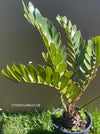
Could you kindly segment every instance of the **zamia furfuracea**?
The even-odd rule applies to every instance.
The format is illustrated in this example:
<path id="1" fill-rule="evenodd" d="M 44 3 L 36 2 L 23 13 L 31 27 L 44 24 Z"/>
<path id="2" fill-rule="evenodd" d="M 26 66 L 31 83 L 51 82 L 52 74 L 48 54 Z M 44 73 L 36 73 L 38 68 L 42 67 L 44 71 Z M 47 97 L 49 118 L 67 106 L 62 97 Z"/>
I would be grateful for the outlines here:
<path id="1" fill-rule="evenodd" d="M 19 65 L 14 63 L 11 67 L 8 64 L 6 68 L 8 72 L 5 72 L 2 68 L 1 74 L 6 77 L 6 78 L 15 82 L 35 83 L 47 85 L 56 89 L 57 89 L 60 95 L 62 104 L 66 112 L 70 112 L 71 107 L 74 107 L 76 103 L 80 98 L 81 96 L 85 91 L 91 80 L 93 80 L 96 75 L 97 69 L 99 67 L 100 63 L 100 36 L 97 36 L 88 40 L 87 45 L 85 42 L 82 37 L 81 32 L 77 29 L 76 25 L 72 25 L 71 21 L 67 19 L 67 16 L 61 17 L 59 14 L 56 18 L 58 22 L 65 31 L 66 33 L 66 44 L 64 45 L 62 44 L 60 31 L 59 33 L 53 25 L 52 22 L 47 19 L 46 17 L 43 17 L 39 10 L 33 6 L 31 2 L 29 2 L 29 6 L 27 8 L 25 5 L 23 1 L 22 1 L 24 9 L 25 14 L 24 15 L 28 22 L 38 29 L 39 32 L 44 42 L 46 48 L 46 52 L 42 52 L 42 55 L 44 59 L 46 64 L 44 65 L 39 65 L 41 64 L 35 65 L 33 62 L 29 62 L 26 66 L 22 64 Z M 87 104 L 100 97 L 100 95 L 99 95 L 87 102 Z"/>

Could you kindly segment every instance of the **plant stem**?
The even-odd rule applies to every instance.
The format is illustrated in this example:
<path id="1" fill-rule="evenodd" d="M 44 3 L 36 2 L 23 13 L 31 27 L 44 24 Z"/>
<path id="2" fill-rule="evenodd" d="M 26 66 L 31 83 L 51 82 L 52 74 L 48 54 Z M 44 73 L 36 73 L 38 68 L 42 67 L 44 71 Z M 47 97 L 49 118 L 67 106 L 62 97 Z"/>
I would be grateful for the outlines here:
<path id="1" fill-rule="evenodd" d="M 63 94 L 60 94 L 62 104 L 66 112 L 68 111 L 66 105 L 65 100 L 64 102 Z"/>
<path id="2" fill-rule="evenodd" d="M 100 95 L 98 96 L 97 96 L 93 98 L 87 102 L 85 104 L 81 105 L 79 109 L 80 109 L 85 106 L 94 101 L 100 97 Z"/>

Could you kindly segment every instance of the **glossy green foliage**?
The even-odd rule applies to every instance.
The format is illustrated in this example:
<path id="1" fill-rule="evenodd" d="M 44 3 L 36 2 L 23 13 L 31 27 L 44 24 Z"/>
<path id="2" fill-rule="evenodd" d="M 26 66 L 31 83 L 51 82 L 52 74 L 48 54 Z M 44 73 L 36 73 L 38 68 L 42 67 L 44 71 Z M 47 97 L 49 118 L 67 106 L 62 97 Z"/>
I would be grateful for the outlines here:
<path id="1" fill-rule="evenodd" d="M 51 86 L 51 87 L 55 87 L 57 90 L 62 91 L 62 93 L 66 95 L 69 94 L 69 96 L 71 96 L 73 91 L 77 89 L 78 85 L 78 83 L 72 83 L 71 78 L 71 72 L 69 71 L 68 70 L 65 74 L 61 75 L 60 76 L 60 72 L 56 71 L 54 71 L 48 66 L 42 66 L 38 64 L 37 66 L 33 66 L 34 64 L 32 66 L 32 63 L 26 66 L 22 64 L 18 65 L 17 64 L 13 64 L 12 67 L 11 67 L 7 65 L 7 74 L 2 68 L 1 74 L 2 72 L 2 75 L 10 80 L 14 81 L 15 82 L 21 82 L 34 83 L 38 83 Z"/>
<path id="2" fill-rule="evenodd" d="M 49 84 L 51 84 L 52 80 L 52 75 L 53 73 L 51 68 L 47 66 L 46 69 L 46 82 Z"/>
<path id="3" fill-rule="evenodd" d="M 88 44 L 86 45 L 84 40 L 82 39 L 81 32 L 79 31 L 77 31 L 77 29 L 76 25 L 72 25 L 71 21 L 66 18 L 64 15 L 64 17 L 60 17 L 58 14 L 57 19 L 61 26 L 65 29 L 67 37 L 67 45 L 68 45 L 67 49 L 68 57 L 66 61 L 69 66 L 70 66 L 72 71 L 73 71 L 73 81 L 78 82 L 79 82 L 79 86 L 82 87 L 84 84 L 86 80 L 86 79 L 90 80 L 94 77 L 96 72 L 96 68 L 100 65 L 100 37 L 98 36 L 94 38 L 92 38 L 88 40 Z"/>
<path id="4" fill-rule="evenodd" d="M 20 82 L 37 83 L 47 85 L 54 87 L 58 90 L 61 95 L 65 95 L 66 99 L 67 99 L 68 103 L 73 103 L 79 99 L 80 99 L 81 94 L 84 92 L 90 81 L 94 78 L 96 74 L 97 68 L 100 64 L 100 36 L 97 36 L 88 40 L 88 44 L 86 45 L 84 40 L 83 39 L 80 31 L 78 31 L 76 25 L 72 25 L 71 21 L 66 18 L 68 17 L 62 17 L 58 15 L 57 19 L 60 25 L 65 29 L 66 35 L 66 40 L 67 40 L 65 45 L 62 45 L 61 40 L 61 35 L 56 29 L 53 25 L 52 22 L 47 19 L 47 18 L 43 17 L 39 10 L 33 6 L 31 2 L 29 2 L 29 6 L 27 8 L 25 5 L 23 1 L 22 1 L 24 9 L 25 14 L 24 15 L 28 22 L 32 24 L 33 26 L 37 28 L 43 40 L 46 47 L 47 52 L 42 52 L 43 57 L 46 62 L 46 66 L 39 65 L 35 65 L 31 62 L 26 66 L 22 64 L 18 65 L 14 63 L 11 67 L 7 65 L 7 73 L 3 70 L 1 71 L 2 75 L 11 80 L 15 82 Z"/>
<path id="5" fill-rule="evenodd" d="M 64 75 L 63 74 L 61 81 L 60 89 L 64 89 L 68 83 L 68 79 L 69 81 L 68 77 L 67 77 Z M 66 93 L 66 92 L 65 91 L 65 93 Z"/>
<path id="6" fill-rule="evenodd" d="M 44 53 L 43 51 L 42 55 L 45 60 L 49 66 L 55 69 L 58 64 L 65 62 L 67 54 L 66 53 L 66 47 L 61 47 L 61 36 L 59 32 L 58 33 L 56 29 L 53 25 L 47 18 L 43 17 L 37 8 L 34 8 L 34 7 L 30 1 L 29 4 L 28 8 L 27 9 L 25 5 L 24 2 L 23 3 L 25 14 L 24 16 L 26 17 L 26 18 L 33 26 L 37 28 L 40 33 L 43 40 L 47 49 L 47 53 Z"/>

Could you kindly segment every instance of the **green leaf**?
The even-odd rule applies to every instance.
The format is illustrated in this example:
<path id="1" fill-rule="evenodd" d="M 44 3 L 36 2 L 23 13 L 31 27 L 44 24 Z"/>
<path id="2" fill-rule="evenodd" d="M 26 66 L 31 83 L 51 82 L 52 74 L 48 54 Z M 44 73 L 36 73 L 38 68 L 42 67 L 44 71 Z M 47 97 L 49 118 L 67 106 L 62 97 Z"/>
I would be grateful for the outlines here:
<path id="1" fill-rule="evenodd" d="M 55 43 L 57 44 L 57 48 L 59 48 L 61 44 L 61 37 L 60 33 L 57 33 L 55 37 Z"/>
<path id="2" fill-rule="evenodd" d="M 90 63 L 88 64 L 91 64 L 91 58 L 88 54 L 87 52 L 85 55 L 86 60 Z"/>
<path id="3" fill-rule="evenodd" d="M 20 82 L 19 76 L 18 78 L 17 76 L 10 67 L 10 66 L 7 65 L 7 70 L 8 74 L 12 77 L 17 81 Z"/>
<path id="4" fill-rule="evenodd" d="M 93 52 L 94 50 L 93 45 L 93 41 L 89 39 L 88 41 L 87 52 L 90 57 L 93 56 Z"/>
<path id="5" fill-rule="evenodd" d="M 24 9 L 25 14 L 28 16 L 28 11 L 23 0 L 22 1 L 22 2 Z"/>
<path id="6" fill-rule="evenodd" d="M 67 53 L 65 51 L 62 56 L 62 62 L 65 62 L 67 58 Z"/>
<path id="7" fill-rule="evenodd" d="M 66 46 L 64 44 L 61 49 L 61 54 L 63 55 L 66 51 Z"/>
<path id="8" fill-rule="evenodd" d="M 53 62 L 54 66 L 56 66 L 61 63 L 62 59 L 62 57 L 60 53 L 56 54 L 54 57 L 54 61 Z"/>
<path id="9" fill-rule="evenodd" d="M 56 53 L 56 48 L 54 44 L 52 42 L 50 45 L 50 55 L 53 57 Z"/>
<path id="10" fill-rule="evenodd" d="M 42 51 L 42 55 L 45 61 L 47 62 L 47 58 L 45 53 L 43 52 Z"/>
<path id="11" fill-rule="evenodd" d="M 14 72 L 16 72 L 20 75 L 22 75 L 22 71 L 20 67 L 18 67 L 20 66 L 15 63 L 14 62 L 12 68 Z"/>
<path id="12" fill-rule="evenodd" d="M 68 45 L 70 49 L 74 52 L 75 52 L 75 50 L 71 37 L 68 37 L 67 35 L 68 41 Z M 67 48 L 67 50 L 68 50 L 68 49 Z"/>
<path id="13" fill-rule="evenodd" d="M 74 84 L 70 84 L 69 88 L 67 89 L 67 93 L 70 94 L 71 93 L 78 88 L 78 83 L 72 83 Z"/>
<path id="14" fill-rule="evenodd" d="M 60 25 L 63 26 L 63 22 L 61 20 L 60 14 L 59 16 L 58 14 L 56 18 Z"/>
<path id="15" fill-rule="evenodd" d="M 71 62 L 67 61 L 66 61 L 69 66 L 73 69 L 74 69 L 74 66 Z"/>
<path id="16" fill-rule="evenodd" d="M 82 65 L 85 57 L 86 49 L 87 48 L 83 48 L 79 55 L 78 54 L 76 65 L 75 63 L 75 68 L 76 68 Z"/>
<path id="17" fill-rule="evenodd" d="M 71 78 L 73 74 L 73 72 L 71 71 L 67 71 L 63 74 L 65 75 L 69 78 Z"/>
<path id="18" fill-rule="evenodd" d="M 79 90 L 75 91 L 70 97 L 70 99 L 76 98 L 76 97 L 82 92 L 80 88 Z"/>
<path id="19" fill-rule="evenodd" d="M 45 20 L 41 15 L 38 9 L 36 9 L 35 12 L 36 20 L 40 26 L 42 31 L 45 37 L 48 33 L 47 24 Z"/>
<path id="20" fill-rule="evenodd" d="M 24 15 L 24 16 L 29 23 L 31 24 L 29 17 L 25 14 Z"/>
<path id="21" fill-rule="evenodd" d="M 74 132 L 78 131 L 77 130 L 76 126 L 73 126 L 71 130 Z"/>
<path id="22" fill-rule="evenodd" d="M 66 16 L 65 16 L 63 17 L 62 18 L 63 21 L 66 25 L 68 21 Z"/>
<path id="23" fill-rule="evenodd" d="M 24 81 L 23 76 L 22 70 L 21 69 L 17 64 L 13 64 L 12 69 L 12 70 L 14 73 L 18 78 L 19 79 L 22 81 Z"/>
<path id="24" fill-rule="evenodd" d="M 24 6 L 24 11 L 27 12 L 27 9 L 23 0 L 22 0 L 23 8 Z"/>
<path id="25" fill-rule="evenodd" d="M 53 62 L 51 57 L 49 53 L 47 51 L 47 66 L 48 64 L 51 68 L 52 66 L 53 63 L 51 62 Z"/>
<path id="26" fill-rule="evenodd" d="M 96 55 L 97 57 L 96 60 L 97 58 L 96 62 L 96 66 L 97 68 L 100 64 L 100 36 L 96 36 L 95 38 L 96 50 Z"/>
<path id="27" fill-rule="evenodd" d="M 74 62 L 75 57 L 75 53 L 70 49 L 68 48 L 67 50 L 69 51 L 69 55 Z"/>
<path id="28" fill-rule="evenodd" d="M 53 85 L 56 86 L 57 86 L 60 80 L 60 76 L 59 72 L 54 72 L 53 77 Z"/>
<path id="29" fill-rule="evenodd" d="M 3 69 L 2 68 L 1 74 L 6 78 L 13 81 L 14 82 L 15 82 L 17 81 L 13 79 L 7 75 Z"/>
<path id="30" fill-rule="evenodd" d="M 68 80 L 68 76 L 67 78 L 64 74 L 61 79 L 61 82 L 60 89 L 64 89 L 67 85 L 69 78 Z"/>
<path id="31" fill-rule="evenodd" d="M 81 35 L 80 31 L 77 31 L 74 37 L 73 41 L 75 44 L 75 48 L 79 48 L 80 41 Z"/>
<path id="32" fill-rule="evenodd" d="M 88 70 L 91 70 L 92 67 L 91 66 L 87 60 L 88 59 L 84 59 L 84 61 L 83 61 Z"/>
<path id="33" fill-rule="evenodd" d="M 65 71 L 67 66 L 65 62 L 64 62 L 62 63 L 58 66 L 57 72 L 58 71 L 60 73 L 64 72 Z"/>
<path id="34" fill-rule="evenodd" d="M 34 11 L 34 7 L 32 3 L 30 1 L 28 4 L 29 11 L 31 12 L 32 15 Z"/>
<path id="35" fill-rule="evenodd" d="M 77 29 L 76 25 L 73 25 L 72 28 L 71 34 L 72 38 L 73 38 L 77 30 Z"/>
<path id="36" fill-rule="evenodd" d="M 47 66 L 46 69 L 46 82 L 49 84 L 51 84 L 52 78 L 52 69 L 51 68 Z"/>
<path id="37" fill-rule="evenodd" d="M 52 35 L 52 39 L 54 39 L 56 34 L 56 29 L 52 24 L 51 31 Z"/>
<path id="38" fill-rule="evenodd" d="M 25 82 L 30 82 L 30 80 L 28 76 L 28 74 L 26 70 L 26 67 L 22 64 L 20 64 L 23 74 L 23 78 Z"/>
<path id="39" fill-rule="evenodd" d="M 35 68 L 33 68 L 35 67 L 29 64 L 28 65 L 26 69 L 27 71 L 31 82 L 38 82 L 37 73 Z"/>
<path id="40" fill-rule="evenodd" d="M 70 30 L 72 28 L 72 24 L 70 20 L 69 21 L 68 26 Z"/>
<path id="41" fill-rule="evenodd" d="M 28 22 L 32 24 L 30 20 L 30 14 L 29 14 L 27 9 L 23 0 L 22 1 L 22 3 L 24 8 L 24 12 L 25 12 L 24 16 Z M 34 25 L 34 24 L 33 23 L 33 25 Z"/>
<path id="42" fill-rule="evenodd" d="M 46 79 L 46 73 L 44 69 L 41 65 L 37 65 L 37 71 L 41 82 L 44 83 Z"/>
<path id="43" fill-rule="evenodd" d="M 50 28 L 48 28 L 48 29 L 51 40 L 52 41 L 54 36 L 52 30 L 52 24 Z"/>
<path id="44" fill-rule="evenodd" d="M 87 69 L 83 63 L 83 66 L 80 66 L 80 69 L 83 74 L 87 77 L 91 76 L 90 75 Z"/>

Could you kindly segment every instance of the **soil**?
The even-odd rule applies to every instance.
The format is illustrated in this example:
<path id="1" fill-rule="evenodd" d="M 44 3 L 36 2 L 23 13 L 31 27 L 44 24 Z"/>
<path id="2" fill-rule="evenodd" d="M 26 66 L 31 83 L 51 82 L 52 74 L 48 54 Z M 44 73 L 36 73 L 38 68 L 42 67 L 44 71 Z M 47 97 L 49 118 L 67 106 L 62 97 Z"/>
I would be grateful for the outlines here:
<path id="1" fill-rule="evenodd" d="M 53 116 L 53 120 L 56 125 L 61 129 L 65 131 L 71 132 L 75 131 L 73 132 L 78 132 L 83 130 L 87 128 L 89 125 L 89 120 L 87 116 L 85 116 L 84 120 L 81 116 L 80 112 L 74 108 L 72 108 L 70 112 L 70 115 L 69 113 L 64 111 L 63 110 L 62 114 L 63 115 L 58 118 L 55 116 Z M 74 126 L 74 130 L 72 129 Z"/>

